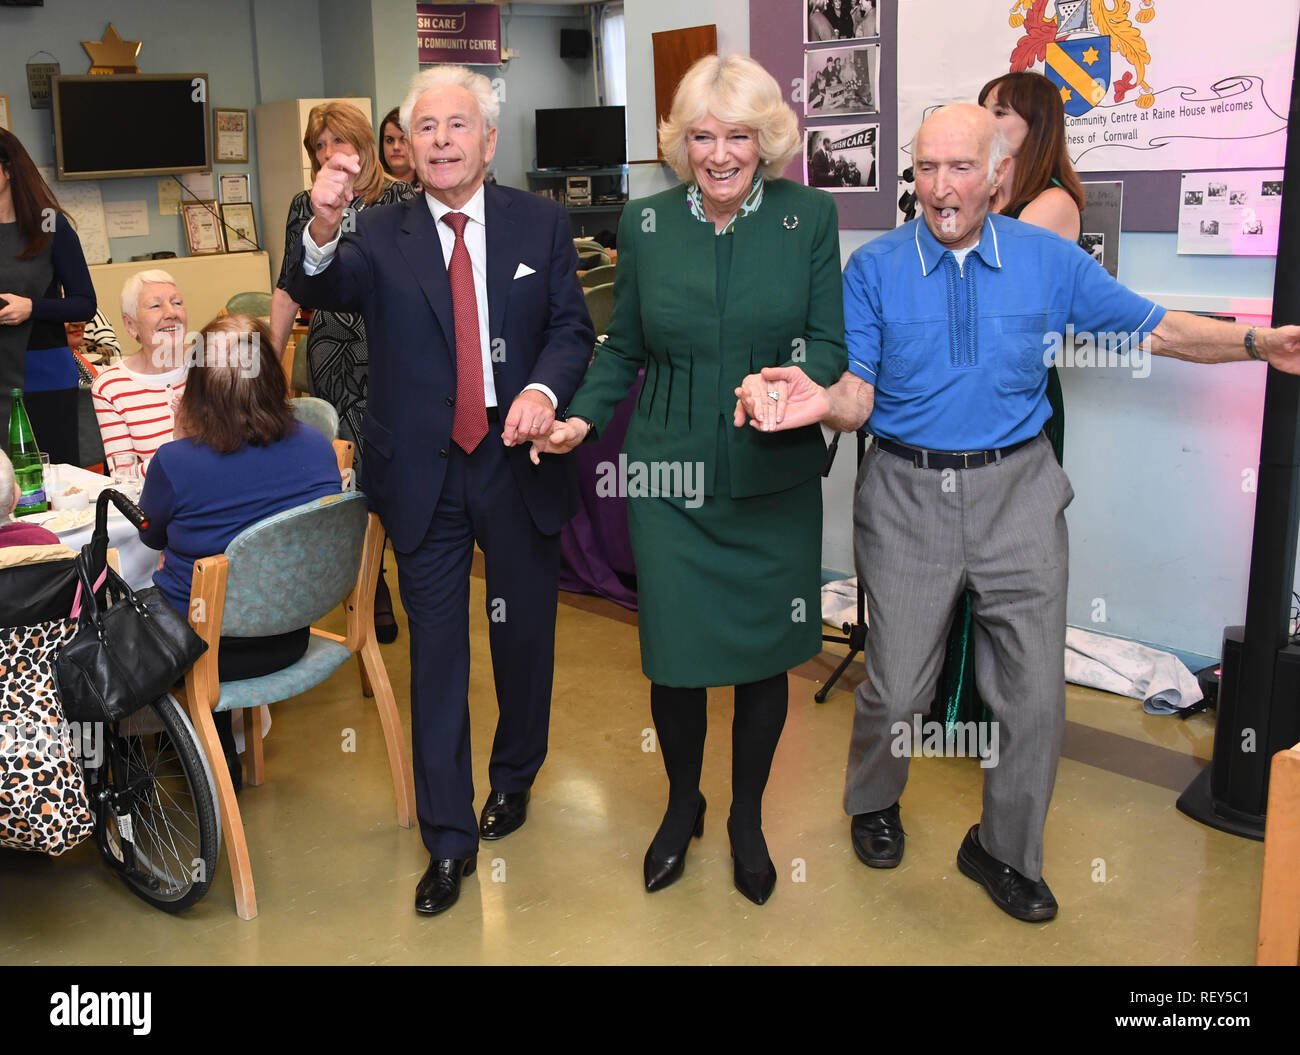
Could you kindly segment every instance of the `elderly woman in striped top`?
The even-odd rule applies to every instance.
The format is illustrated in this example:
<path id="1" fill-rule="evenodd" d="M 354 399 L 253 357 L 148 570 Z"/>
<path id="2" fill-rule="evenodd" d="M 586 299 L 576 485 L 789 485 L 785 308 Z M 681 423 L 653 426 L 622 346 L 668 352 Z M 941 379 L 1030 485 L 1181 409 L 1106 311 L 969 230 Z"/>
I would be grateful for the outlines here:
<path id="1" fill-rule="evenodd" d="M 172 276 L 163 270 L 145 270 L 132 275 L 123 286 L 121 302 L 123 321 L 128 332 L 141 346 L 135 354 L 99 374 L 92 387 L 92 398 L 107 462 L 110 469 L 118 459 L 135 455 L 144 469 L 159 446 L 173 439 L 174 410 L 184 391 L 188 367 L 185 346 L 188 318 L 183 298 Z"/>

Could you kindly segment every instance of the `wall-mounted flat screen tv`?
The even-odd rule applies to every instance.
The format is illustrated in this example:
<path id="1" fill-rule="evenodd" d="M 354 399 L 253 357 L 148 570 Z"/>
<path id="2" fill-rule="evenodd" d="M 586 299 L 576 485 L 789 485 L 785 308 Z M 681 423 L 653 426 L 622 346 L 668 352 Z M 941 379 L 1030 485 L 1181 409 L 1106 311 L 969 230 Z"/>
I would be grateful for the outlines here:
<path id="1" fill-rule="evenodd" d="M 626 163 L 625 107 L 620 106 L 536 109 L 536 161 L 538 169 L 569 168 L 596 168 L 617 166 Z"/>
<path id="2" fill-rule="evenodd" d="M 202 171 L 211 168 L 210 121 L 207 74 L 174 74 L 166 75 L 124 75 L 60 76 L 52 78 L 52 98 L 58 178 L 65 180 L 140 177 Z"/>

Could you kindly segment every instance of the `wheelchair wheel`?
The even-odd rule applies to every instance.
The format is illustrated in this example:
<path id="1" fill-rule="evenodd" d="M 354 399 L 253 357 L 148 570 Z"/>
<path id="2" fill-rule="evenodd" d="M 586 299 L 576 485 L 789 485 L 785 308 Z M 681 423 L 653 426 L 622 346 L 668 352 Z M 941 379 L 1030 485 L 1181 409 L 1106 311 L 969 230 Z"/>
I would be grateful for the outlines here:
<path id="1" fill-rule="evenodd" d="M 108 756 L 104 765 L 98 829 L 101 851 L 135 895 L 168 912 L 180 912 L 199 901 L 209 888 L 217 866 L 220 849 L 220 828 L 215 783 L 185 710 L 168 694 L 149 706 L 162 730 L 154 734 L 124 735 L 121 724 L 109 733 Z"/>

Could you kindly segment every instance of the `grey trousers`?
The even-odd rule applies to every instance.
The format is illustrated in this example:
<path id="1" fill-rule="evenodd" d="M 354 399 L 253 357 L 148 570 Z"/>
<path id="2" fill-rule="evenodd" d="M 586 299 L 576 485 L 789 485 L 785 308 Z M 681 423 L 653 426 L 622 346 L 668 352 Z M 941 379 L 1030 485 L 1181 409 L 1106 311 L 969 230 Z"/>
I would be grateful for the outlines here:
<path id="1" fill-rule="evenodd" d="M 884 809 L 899 800 L 907 780 L 910 758 L 893 753 L 893 726 L 930 709 L 939 676 L 947 632 L 960 593 L 972 591 L 977 686 L 998 725 L 998 763 L 985 771 L 979 842 L 993 856 L 1033 880 L 1041 879 L 1043 830 L 1058 763 L 1065 711 L 1064 646 L 1069 544 L 1064 513 L 1074 494 L 1045 437 L 1041 436 L 993 465 L 951 471 L 914 467 L 910 461 L 872 447 L 859 470 L 854 507 L 856 567 L 866 593 L 870 626 L 865 645 L 866 681 L 857 689 L 843 805 L 849 815 Z"/>

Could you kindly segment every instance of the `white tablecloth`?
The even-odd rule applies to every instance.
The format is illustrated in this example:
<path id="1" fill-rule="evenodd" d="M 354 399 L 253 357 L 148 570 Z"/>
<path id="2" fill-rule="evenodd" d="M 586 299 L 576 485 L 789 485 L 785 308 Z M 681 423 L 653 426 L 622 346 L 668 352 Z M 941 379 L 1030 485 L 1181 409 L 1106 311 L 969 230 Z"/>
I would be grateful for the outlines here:
<path id="1" fill-rule="evenodd" d="M 110 504 L 108 517 L 109 547 L 118 549 L 120 573 L 134 590 L 152 586 L 152 578 L 160 554 L 143 544 L 135 527 Z M 60 482 L 74 485 L 87 492 L 92 511 L 98 494 L 112 483 L 109 478 L 75 466 L 59 464 L 56 468 Z M 86 526 L 60 536 L 61 543 L 77 551 L 91 540 L 94 528 L 93 521 Z"/>

